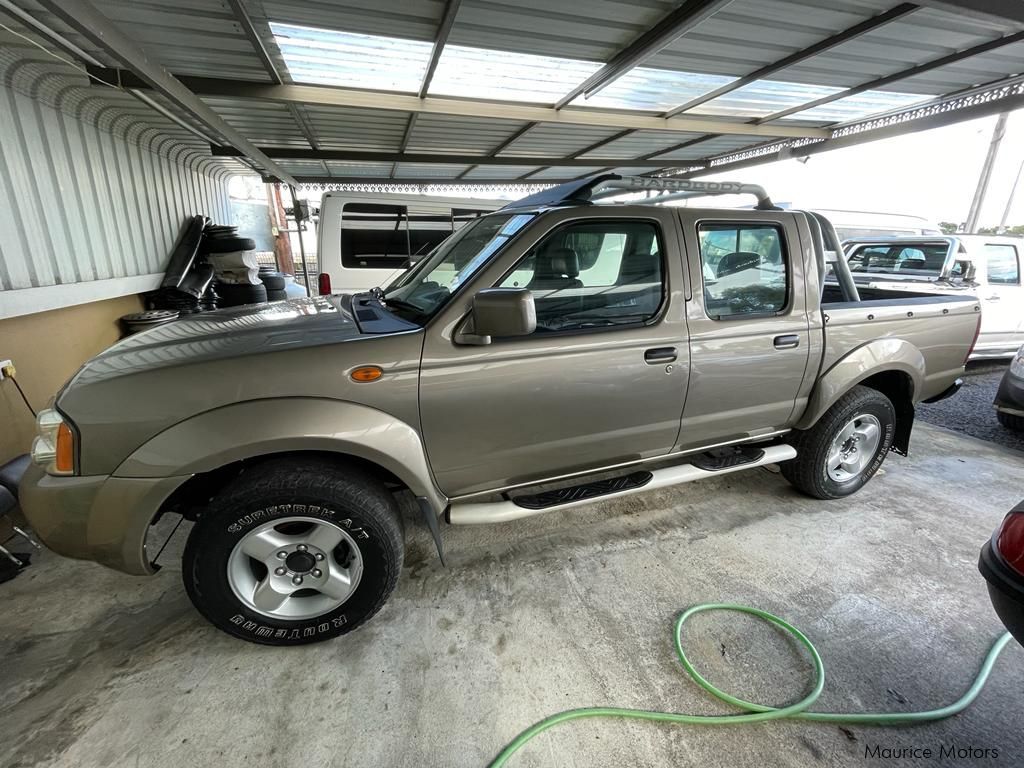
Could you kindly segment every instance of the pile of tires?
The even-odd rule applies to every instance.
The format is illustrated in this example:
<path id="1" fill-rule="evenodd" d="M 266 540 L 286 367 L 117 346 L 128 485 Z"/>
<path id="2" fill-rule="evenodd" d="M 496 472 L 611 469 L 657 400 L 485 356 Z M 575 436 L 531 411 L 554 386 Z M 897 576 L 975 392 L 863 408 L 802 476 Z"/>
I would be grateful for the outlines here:
<path id="1" fill-rule="evenodd" d="M 204 231 L 200 251 L 204 254 L 216 273 L 216 288 L 217 306 L 222 307 L 240 306 L 268 301 L 267 289 L 259 277 L 259 267 L 255 253 L 255 241 L 250 238 L 238 237 L 237 227 L 226 225 L 208 225 Z"/>
<path id="2" fill-rule="evenodd" d="M 268 301 L 276 301 L 288 299 L 288 295 L 286 291 L 286 279 L 285 275 L 268 266 L 259 267 L 258 277 L 266 291 Z"/>

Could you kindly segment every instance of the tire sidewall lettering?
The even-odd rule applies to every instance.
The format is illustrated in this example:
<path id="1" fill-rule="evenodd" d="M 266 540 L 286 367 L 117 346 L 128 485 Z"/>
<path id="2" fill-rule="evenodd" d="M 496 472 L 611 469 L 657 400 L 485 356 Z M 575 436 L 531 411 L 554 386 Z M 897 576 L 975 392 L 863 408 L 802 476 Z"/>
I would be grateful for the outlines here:
<path id="1" fill-rule="evenodd" d="M 369 530 L 353 521 L 352 517 L 343 515 L 334 509 L 318 505 L 296 504 L 278 504 L 255 510 L 237 519 L 228 525 L 226 529 L 229 534 L 241 534 L 258 525 L 277 519 L 282 519 L 288 517 L 321 517 L 342 527 L 357 540 L 365 540 L 370 538 Z"/>

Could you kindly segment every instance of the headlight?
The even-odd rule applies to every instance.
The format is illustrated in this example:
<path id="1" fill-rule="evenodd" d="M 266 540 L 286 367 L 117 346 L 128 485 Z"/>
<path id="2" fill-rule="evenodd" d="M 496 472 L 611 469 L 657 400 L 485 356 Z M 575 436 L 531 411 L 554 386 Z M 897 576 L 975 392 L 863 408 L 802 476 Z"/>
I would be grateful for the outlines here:
<path id="1" fill-rule="evenodd" d="M 32 445 L 31 454 L 33 461 L 44 468 L 47 473 L 55 475 L 69 475 L 74 473 L 74 434 L 59 412 L 53 409 L 45 409 L 38 414 L 36 423 L 37 433 Z"/>
<path id="2" fill-rule="evenodd" d="M 1024 378 L 1024 346 L 1017 353 L 1010 366 L 1010 371 L 1011 375 L 1020 378 Z"/>

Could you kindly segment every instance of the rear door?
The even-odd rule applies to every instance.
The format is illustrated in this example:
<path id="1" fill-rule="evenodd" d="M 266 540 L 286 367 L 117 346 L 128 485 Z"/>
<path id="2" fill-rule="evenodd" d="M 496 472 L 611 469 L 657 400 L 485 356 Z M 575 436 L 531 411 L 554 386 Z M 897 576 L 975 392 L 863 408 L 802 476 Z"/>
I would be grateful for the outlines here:
<path id="1" fill-rule="evenodd" d="M 984 283 L 978 292 L 982 302 L 982 328 L 977 350 L 995 354 L 1015 351 L 1021 342 L 1021 336 L 1024 331 L 1024 289 L 1021 284 L 1020 252 L 1016 244 L 1001 242 L 985 242 L 979 247 L 975 246 L 975 258 L 980 258 Z"/>
<path id="2" fill-rule="evenodd" d="M 806 399 L 818 356 L 820 329 L 812 339 L 807 311 L 810 304 L 820 319 L 817 300 L 805 284 L 804 275 L 816 275 L 812 254 L 801 240 L 793 213 L 738 210 L 726 212 L 679 209 L 688 256 L 693 296 L 687 305 L 690 353 L 690 380 L 678 443 L 680 450 L 779 431 L 793 424 L 795 406 Z M 815 276 L 813 290 L 819 287 Z"/>

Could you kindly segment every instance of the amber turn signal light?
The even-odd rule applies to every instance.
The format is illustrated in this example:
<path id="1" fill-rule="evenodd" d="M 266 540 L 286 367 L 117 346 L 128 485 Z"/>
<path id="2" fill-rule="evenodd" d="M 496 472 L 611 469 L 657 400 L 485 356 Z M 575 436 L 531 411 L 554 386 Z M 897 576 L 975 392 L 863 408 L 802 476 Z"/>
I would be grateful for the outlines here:
<path id="1" fill-rule="evenodd" d="M 67 424 L 62 422 L 58 427 L 56 445 L 56 453 L 54 464 L 57 471 L 63 473 L 72 473 L 74 469 L 74 437 L 70 428 Z"/>
<path id="2" fill-rule="evenodd" d="M 383 374 L 383 370 L 377 366 L 363 366 L 353 370 L 350 375 L 352 380 L 358 382 L 371 382 L 380 378 Z"/>

